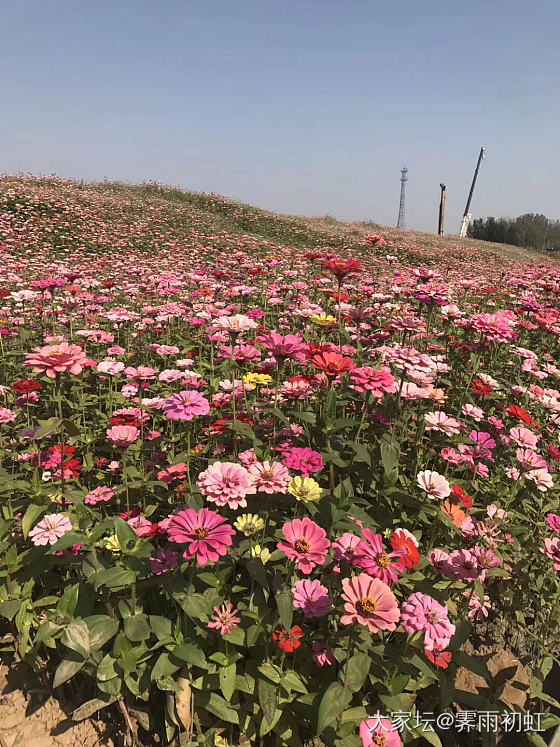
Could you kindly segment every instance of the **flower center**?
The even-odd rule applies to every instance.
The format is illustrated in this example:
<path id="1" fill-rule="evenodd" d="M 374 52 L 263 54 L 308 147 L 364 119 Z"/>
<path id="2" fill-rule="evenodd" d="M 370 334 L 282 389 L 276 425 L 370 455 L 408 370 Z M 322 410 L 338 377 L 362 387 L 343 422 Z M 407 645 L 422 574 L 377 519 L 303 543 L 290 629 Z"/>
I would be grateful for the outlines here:
<path id="1" fill-rule="evenodd" d="M 377 561 L 377 565 L 382 568 L 388 568 L 391 564 L 391 558 L 386 553 L 382 553 L 377 556 L 376 561 Z"/>
<path id="2" fill-rule="evenodd" d="M 303 538 L 298 539 L 295 544 L 295 548 L 298 552 L 305 553 L 309 552 L 311 548 L 311 545 L 305 537 L 301 537 Z"/>
<path id="3" fill-rule="evenodd" d="M 439 621 L 439 612 L 436 610 L 432 609 L 426 614 L 426 618 L 427 620 L 430 624 L 434 624 Z"/>
<path id="4" fill-rule="evenodd" d="M 373 744 L 378 746 L 379 747 L 386 747 L 387 743 L 387 739 L 386 735 L 382 734 L 376 734 L 373 738 Z"/>
<path id="5" fill-rule="evenodd" d="M 369 617 L 373 615 L 377 608 L 377 604 L 374 599 L 370 597 L 366 597 L 356 602 L 356 609 L 359 614 L 364 617 Z"/>
<path id="6" fill-rule="evenodd" d="M 195 536 L 200 540 L 205 539 L 208 535 L 208 531 L 205 529 L 201 527 L 195 527 L 193 531 L 194 531 Z"/>

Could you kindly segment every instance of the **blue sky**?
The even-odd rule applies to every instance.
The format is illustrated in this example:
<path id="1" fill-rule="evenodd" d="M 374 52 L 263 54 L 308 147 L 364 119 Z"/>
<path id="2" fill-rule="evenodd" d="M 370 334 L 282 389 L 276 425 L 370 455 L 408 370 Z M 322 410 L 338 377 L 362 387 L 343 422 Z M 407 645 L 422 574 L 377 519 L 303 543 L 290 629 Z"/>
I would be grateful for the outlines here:
<path id="1" fill-rule="evenodd" d="M 555 0 L 386 1 L 370 0 L 120 0 L 18 0 L 12 3 L 2 2 L 0 169 L 8 173 L 29 172 L 90 179 L 155 180 L 199 191 L 216 192 L 280 212 L 396 223 L 402 164 L 408 166 L 407 228 L 436 231 L 440 181 L 448 185 L 447 232 L 456 234 L 480 146 L 487 148 L 472 206 L 474 215 L 514 216 L 523 212 L 541 212 L 560 219 L 560 44 L 560 4 Z"/>

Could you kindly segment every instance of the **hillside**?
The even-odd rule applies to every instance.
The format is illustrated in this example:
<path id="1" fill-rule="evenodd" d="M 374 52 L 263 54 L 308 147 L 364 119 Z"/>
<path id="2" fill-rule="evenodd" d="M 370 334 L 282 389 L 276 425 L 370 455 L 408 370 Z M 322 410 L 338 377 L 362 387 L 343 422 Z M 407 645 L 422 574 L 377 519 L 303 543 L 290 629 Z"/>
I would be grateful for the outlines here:
<path id="1" fill-rule="evenodd" d="M 43 178 L 2 176 L 0 180 L 0 199 L 4 205 L 4 212 L 16 216 L 18 220 L 33 220 L 40 215 L 47 216 L 61 226 L 54 249 L 69 248 L 78 237 L 72 234 L 72 223 L 79 234 L 79 243 L 85 250 L 94 249 L 99 252 L 114 248 L 114 241 L 123 248 L 157 249 L 158 241 L 187 240 L 212 237 L 224 233 L 257 239 L 261 247 L 266 243 L 275 247 L 303 249 L 332 248 L 367 261 L 371 245 L 365 240 L 373 234 L 381 235 L 391 247 L 399 247 L 399 255 L 429 265 L 442 262 L 451 267 L 474 261 L 503 271 L 512 269 L 511 261 L 527 263 L 556 265 L 560 262 L 556 257 L 501 244 L 493 244 L 477 240 L 407 231 L 367 222 L 347 223 L 330 217 L 308 218 L 278 214 L 237 202 L 216 194 L 203 194 L 155 184 L 130 185 L 116 182 L 87 183 L 55 178 Z M 99 221 L 103 223 L 103 232 L 98 235 Z M 85 226 L 77 218 L 86 218 Z M 149 236 L 158 238 L 148 242 Z"/>

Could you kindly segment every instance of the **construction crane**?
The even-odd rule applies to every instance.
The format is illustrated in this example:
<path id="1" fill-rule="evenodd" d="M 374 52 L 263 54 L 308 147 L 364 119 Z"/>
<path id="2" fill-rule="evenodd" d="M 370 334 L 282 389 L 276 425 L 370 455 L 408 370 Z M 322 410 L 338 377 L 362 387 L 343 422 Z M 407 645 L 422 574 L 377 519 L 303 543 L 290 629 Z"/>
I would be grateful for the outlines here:
<path id="1" fill-rule="evenodd" d="M 481 162 L 484 157 L 485 150 L 482 146 L 478 159 L 466 205 L 461 223 L 459 235 L 461 238 L 465 237 L 472 218 L 472 216 L 469 212 L 471 202 L 477 178 Z"/>

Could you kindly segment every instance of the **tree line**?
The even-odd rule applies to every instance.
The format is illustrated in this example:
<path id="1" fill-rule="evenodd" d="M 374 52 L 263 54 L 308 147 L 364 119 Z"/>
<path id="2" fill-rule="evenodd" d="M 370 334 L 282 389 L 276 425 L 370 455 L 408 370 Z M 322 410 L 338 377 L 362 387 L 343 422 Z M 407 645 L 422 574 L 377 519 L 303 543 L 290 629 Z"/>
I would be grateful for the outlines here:
<path id="1" fill-rule="evenodd" d="M 560 251 L 560 221 L 552 220 L 541 214 L 527 213 L 514 219 L 489 217 L 484 219 L 479 217 L 473 221 L 468 230 L 468 236 L 474 238 L 492 242 L 508 244 L 545 251 Z"/>

